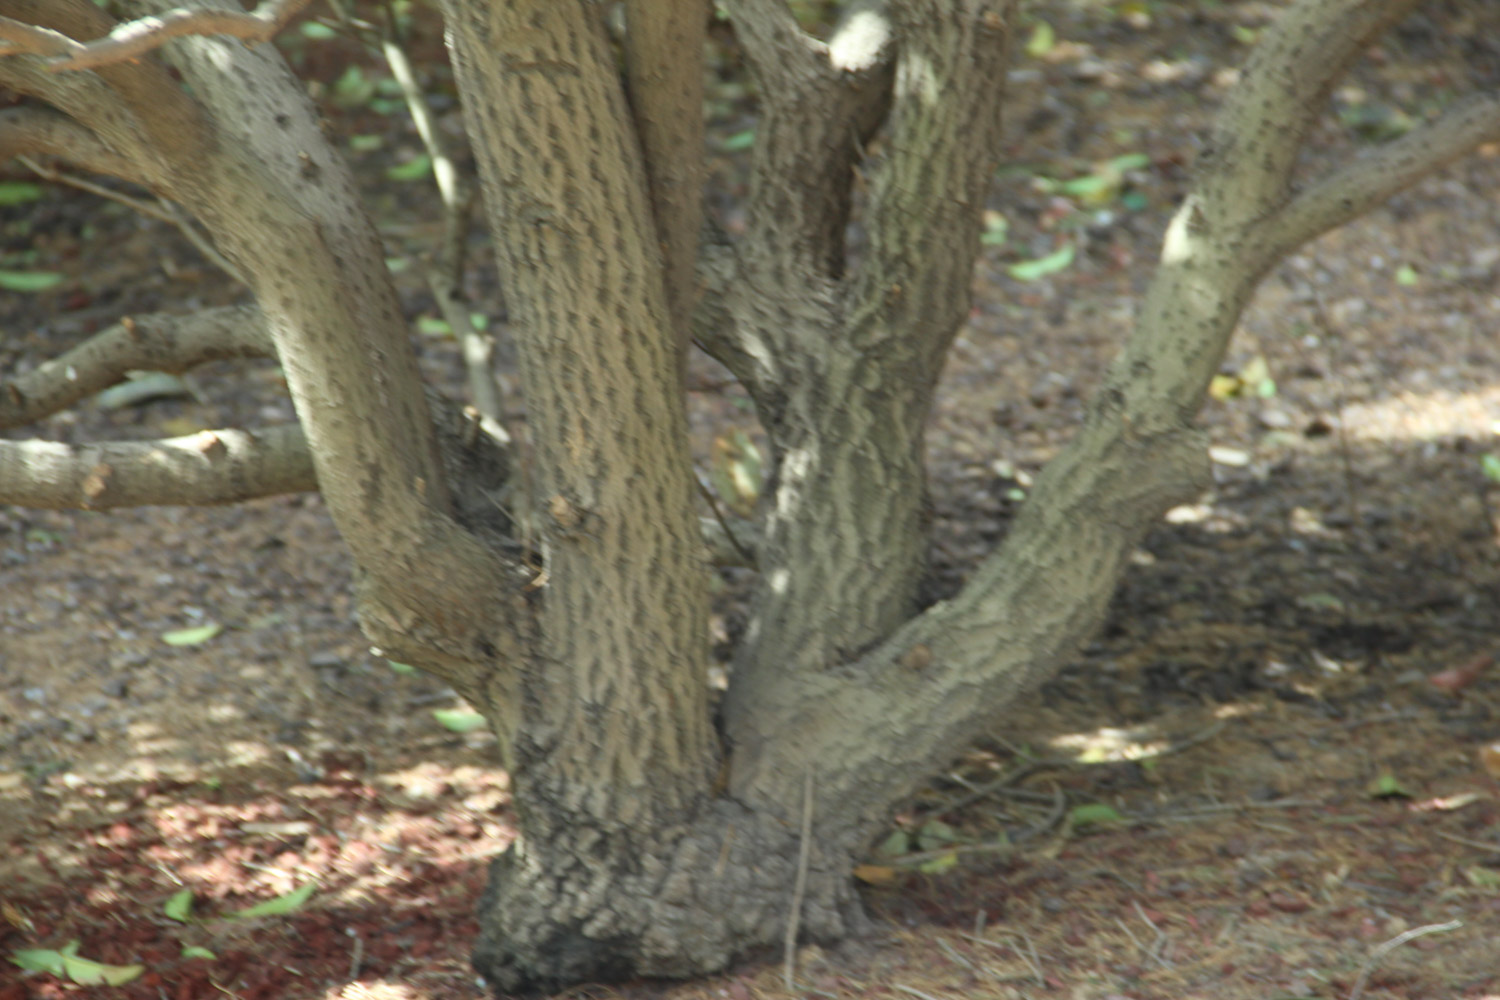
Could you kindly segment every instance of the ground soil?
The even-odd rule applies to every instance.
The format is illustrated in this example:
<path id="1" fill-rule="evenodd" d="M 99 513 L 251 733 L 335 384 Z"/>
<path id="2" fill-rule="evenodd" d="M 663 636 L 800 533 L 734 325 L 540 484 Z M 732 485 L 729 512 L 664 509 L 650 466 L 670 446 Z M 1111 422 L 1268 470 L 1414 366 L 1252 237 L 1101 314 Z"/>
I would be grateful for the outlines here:
<path id="1" fill-rule="evenodd" d="M 1500 484 L 1484 477 L 1481 456 L 1500 452 L 1500 150 L 1489 149 L 1425 182 L 1274 270 L 1246 315 L 1205 420 L 1216 447 L 1215 490 L 1169 515 L 1142 543 L 1101 635 L 1054 681 L 994 722 L 993 735 L 911 799 L 860 871 L 877 924 L 872 937 L 829 952 L 810 945 L 796 953 L 796 996 L 1062 998 L 1500 998 L 1500 747 L 1500 671 L 1484 671 L 1500 647 Z M 316 495 L 217 509 L 147 509 L 103 515 L 0 508 L 0 956 L 77 941 L 84 958 L 145 967 L 140 979 L 108 993 L 125 998 L 471 998 L 483 995 L 466 963 L 484 864 L 512 835 L 505 774 L 494 766 L 489 736 L 445 730 L 431 710 L 458 707 L 450 691 L 372 656 L 354 624 L 347 557 Z M 975 310 L 956 346 L 933 427 L 936 594 L 951 591 L 1003 534 L 1032 476 L 1069 436 L 1103 365 L 1121 342 L 1208 117 L 1273 4 L 1045 8 L 1059 41 L 1018 65 L 1008 161 L 991 202 L 1010 228 L 977 268 Z M 234 301 L 239 292 L 164 224 L 73 190 L 5 211 L 5 259 L 69 274 L 56 292 L 5 296 L 0 374 L 32 366 L 121 316 Z M 1410 24 L 1335 95 L 1336 116 L 1310 140 L 1307 170 L 1321 169 L 1452 93 L 1500 73 L 1467 4 Z M 138 437 L 291 416 L 273 366 L 215 366 L 192 376 L 194 395 L 110 411 L 92 403 L 7 436 L 75 440 Z M 328 101 L 340 130 L 381 138 L 354 158 L 395 257 L 419 256 L 440 231 L 426 187 L 385 174 L 418 146 L 405 117 Z M 706 981 L 579 988 L 576 997 L 786 997 L 779 954 Z M 755 428 L 741 398 L 697 358 L 692 420 L 706 468 L 715 437 Z M 731 136 L 746 123 L 728 59 L 715 112 L 716 176 L 729 194 L 744 174 Z M 1066 197 L 1037 178 L 1072 179 L 1131 152 L 1150 159 L 1100 201 Z M 0 1000 L 96 991 L 3 964 Z M 334 41 L 296 52 L 308 79 L 331 81 L 363 55 Z M 1039 281 L 1016 281 L 1005 269 L 1068 241 L 1082 249 L 1072 267 Z M 433 382 L 461 391 L 460 365 L 451 341 L 422 337 L 422 361 Z M 476 309 L 502 315 L 481 240 L 468 279 Z M 291 913 L 237 919 L 228 915 L 311 883 L 315 894 Z M 414 267 L 396 275 L 412 319 L 437 315 Z M 742 579 L 726 574 L 715 628 L 734 633 Z M 163 634 L 212 621 L 227 629 L 201 645 L 168 646 Z M 191 921 L 168 919 L 163 904 L 184 887 L 195 895 Z"/>

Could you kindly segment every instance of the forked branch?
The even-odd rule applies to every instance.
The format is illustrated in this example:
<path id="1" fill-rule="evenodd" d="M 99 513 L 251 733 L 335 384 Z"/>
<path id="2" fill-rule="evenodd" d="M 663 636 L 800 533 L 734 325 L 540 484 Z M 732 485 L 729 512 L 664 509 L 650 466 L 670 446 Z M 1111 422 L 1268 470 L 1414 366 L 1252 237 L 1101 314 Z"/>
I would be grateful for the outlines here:
<path id="1" fill-rule="evenodd" d="M 1299 192 L 1261 226 L 1260 241 L 1264 255 L 1279 258 L 1302 244 L 1361 215 L 1437 169 L 1470 152 L 1483 143 L 1500 141 L 1500 95 L 1474 95 L 1456 104 L 1436 120 L 1414 129 L 1403 136 L 1367 151 Z"/>
<path id="2" fill-rule="evenodd" d="M 1133 545 L 1168 506 L 1191 498 L 1209 483 L 1205 439 L 1193 420 L 1244 306 L 1275 257 L 1497 134 L 1491 99 L 1467 104 L 1412 137 L 1372 153 L 1287 203 L 1292 171 L 1309 119 L 1351 57 L 1412 4 L 1410 0 L 1300 0 L 1273 25 L 1217 119 L 1215 152 L 1200 162 L 1193 187 L 1168 229 L 1160 263 L 1123 354 L 1112 364 L 1077 437 L 1046 467 L 1000 549 L 983 563 L 960 593 L 911 620 L 856 664 L 790 678 L 750 713 L 758 725 L 738 743 L 731 792 L 772 810 L 792 794 L 792 779 L 807 760 L 836 759 L 842 763 L 823 792 L 856 827 L 876 821 L 893 797 L 943 764 L 1017 696 L 1056 671 L 1100 621 Z M 871 742 L 863 728 L 879 718 L 882 739 Z M 902 746 L 901 761 L 893 767 L 886 747 Z M 877 787 L 868 777 L 879 772 L 890 779 Z M 1266 106 L 1284 116 L 1279 122 L 1265 118 Z M 1338 203 L 1345 184 L 1351 201 Z"/>
<path id="3" fill-rule="evenodd" d="M 844 238 L 851 205 L 855 165 L 887 106 L 893 46 L 888 23 L 879 4 L 859 4 L 858 21 L 845 21 L 831 46 L 804 32 L 783 0 L 732 0 L 725 4 L 760 85 L 761 115 L 756 131 L 745 236 L 741 242 L 741 257 L 764 289 L 784 289 L 787 296 L 815 294 L 842 275 L 846 264 Z"/>

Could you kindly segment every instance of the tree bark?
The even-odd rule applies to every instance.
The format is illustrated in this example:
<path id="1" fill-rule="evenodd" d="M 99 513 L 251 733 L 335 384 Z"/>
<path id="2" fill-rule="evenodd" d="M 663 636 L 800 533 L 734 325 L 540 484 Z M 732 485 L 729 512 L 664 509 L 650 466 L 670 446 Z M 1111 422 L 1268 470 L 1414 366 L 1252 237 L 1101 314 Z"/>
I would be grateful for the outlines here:
<path id="1" fill-rule="evenodd" d="M 525 385 L 532 456 L 531 503 L 539 516 L 538 632 L 521 680 L 511 768 L 521 839 L 495 866 L 483 913 L 486 932 L 475 962 L 496 983 L 559 983 L 580 974 L 691 967 L 649 916 L 678 846 L 710 801 L 719 755 L 708 706 L 705 564 L 698 531 L 679 370 L 679 345 L 669 310 L 644 166 L 597 10 L 580 0 L 492 3 L 448 0 L 448 33 L 503 276 Z"/>
<path id="2" fill-rule="evenodd" d="M 996 154 L 1010 0 L 905 0 L 865 47 L 810 39 L 778 0 L 727 0 L 765 92 L 745 234 L 734 247 L 712 247 L 700 272 L 717 284 L 707 342 L 747 384 L 774 444 L 775 471 L 766 502 L 752 623 L 723 706 L 730 768 L 710 717 L 705 582 L 679 377 L 681 269 L 662 265 L 682 252 L 687 209 L 650 163 L 671 141 L 638 141 L 595 5 L 585 0 L 445 0 L 450 37 L 527 385 L 531 537 L 511 538 L 489 508 L 504 471 L 424 398 L 378 238 L 300 88 L 273 53 L 215 39 L 180 39 L 165 51 L 191 89 L 185 91 L 152 58 L 59 76 L 39 54 L 0 58 L 0 82 L 48 101 L 78 126 L 28 114 L 0 120 L 33 149 L 78 137 L 85 160 L 137 178 L 193 209 L 248 276 L 302 421 L 279 442 L 302 466 L 273 470 L 252 436 L 179 445 L 168 481 L 130 479 L 135 451 L 69 453 L 17 442 L 0 450 L 0 486 L 15 491 L 64 483 L 37 502 L 134 501 L 191 482 L 204 500 L 232 497 L 236 467 L 271 483 L 308 480 L 307 457 L 359 567 L 362 623 L 373 639 L 450 680 L 489 714 L 509 769 L 522 836 L 493 867 L 475 963 L 497 989 L 553 988 L 581 980 L 710 972 L 750 949 L 781 943 L 790 922 L 815 941 L 840 937 L 861 924 L 848 865 L 897 800 L 990 725 L 1010 701 L 1061 665 L 1096 625 L 1139 537 L 1169 505 L 1193 497 L 1208 480 L 1203 436 L 1192 422 L 1241 312 L 1260 278 L 1282 254 L 1480 143 L 1500 138 L 1500 99 L 1478 98 L 1298 191 L 1292 174 L 1300 142 L 1340 73 L 1412 0 L 1300 0 L 1267 33 L 1221 113 L 1130 336 L 1073 442 L 1045 469 L 1005 542 L 956 597 L 916 613 L 925 542 L 923 428 L 946 349 L 965 316 L 981 206 Z M 172 341 L 181 353 L 263 349 L 264 337 L 211 345 L 109 334 L 79 350 L 90 381 Z M 0 12 L 88 39 L 110 27 L 87 0 L 0 0 Z M 851 259 L 844 244 L 855 168 L 869 174 L 868 248 Z M 883 156 L 862 164 L 862 140 L 889 106 Z M 19 386 L 62 400 L 53 369 Z M 162 10 L 169 0 L 128 0 L 139 10 Z M 13 397 L 0 416 L 32 412 Z"/>

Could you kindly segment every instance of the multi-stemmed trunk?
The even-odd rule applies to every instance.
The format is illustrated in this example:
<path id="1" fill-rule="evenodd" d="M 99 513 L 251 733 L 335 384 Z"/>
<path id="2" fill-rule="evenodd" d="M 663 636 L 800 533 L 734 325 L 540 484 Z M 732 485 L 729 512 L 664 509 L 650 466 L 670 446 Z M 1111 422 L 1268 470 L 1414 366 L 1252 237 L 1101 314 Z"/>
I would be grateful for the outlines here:
<path id="1" fill-rule="evenodd" d="M 511 776 L 520 837 L 492 869 L 475 963 L 502 990 L 632 975 L 692 975 L 788 936 L 835 939 L 861 924 L 849 866 L 893 803 L 993 722 L 1011 699 L 1061 665 L 1097 623 L 1134 543 L 1167 506 L 1193 497 L 1208 481 L 1203 441 L 1191 422 L 1255 282 L 1281 255 L 1500 132 L 1500 101 L 1479 98 L 1297 191 L 1290 181 L 1301 139 L 1348 63 L 1415 0 L 1301 0 L 1265 35 L 1221 113 L 1191 192 L 1169 227 L 1158 274 L 1076 440 L 1043 472 L 1003 544 L 950 600 L 920 609 L 927 515 L 923 431 L 946 350 L 965 317 L 980 216 L 996 157 L 1011 0 L 903 0 L 859 5 L 827 45 L 804 34 L 780 0 L 724 0 L 759 81 L 762 102 L 744 230 L 731 246 L 711 235 L 698 250 L 700 70 L 642 63 L 701 40 L 691 0 L 630 0 L 626 99 L 596 6 L 586 0 L 444 0 L 449 36 L 509 307 L 528 409 L 524 442 L 509 451 L 423 392 L 377 236 L 301 88 L 274 52 L 213 38 L 182 39 L 165 50 L 188 90 L 151 58 L 108 62 L 85 74 L 52 73 L 39 54 L 0 57 L 0 83 L 49 102 L 61 115 L 12 108 L 0 122 L 3 149 L 50 153 L 147 186 L 192 210 L 253 288 L 259 308 L 238 332 L 161 359 L 162 344 L 123 327 L 71 356 L 66 380 L 43 368 L 0 393 L 0 425 L 21 422 L 128 368 L 273 353 L 284 367 L 301 428 L 75 450 L 0 442 L 0 500 L 101 508 L 133 502 L 217 502 L 309 482 L 310 466 L 357 564 L 361 626 L 389 654 L 443 676 L 489 716 Z M 689 332 L 748 387 L 774 456 L 760 515 L 750 624 L 717 709 L 707 684 L 707 582 L 682 400 L 682 348 Z M 83 40 L 106 34 L 112 22 L 89 0 L 0 0 L 0 13 Z M 857 172 L 867 180 L 860 253 L 845 248 Z M 169 0 L 128 0 L 137 13 L 159 13 Z M 16 41 L 56 55 L 54 35 Z M 865 161 L 868 139 L 883 124 L 879 156 Z"/>

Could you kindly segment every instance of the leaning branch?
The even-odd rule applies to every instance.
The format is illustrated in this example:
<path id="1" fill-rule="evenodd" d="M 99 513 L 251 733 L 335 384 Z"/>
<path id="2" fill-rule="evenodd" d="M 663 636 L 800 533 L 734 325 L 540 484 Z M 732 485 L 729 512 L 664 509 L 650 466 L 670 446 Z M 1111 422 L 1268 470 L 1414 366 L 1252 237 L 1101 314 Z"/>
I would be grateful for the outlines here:
<path id="1" fill-rule="evenodd" d="M 176 197 L 173 185 L 181 179 L 172 161 L 202 164 L 211 137 L 197 107 L 161 65 L 153 60 L 113 61 L 90 73 L 56 73 L 58 52 L 70 52 L 88 44 L 77 40 L 106 34 L 118 24 L 88 0 L 0 0 L 0 27 L 8 28 L 10 45 L 0 48 L 0 83 L 46 102 L 95 132 L 110 148 L 129 159 L 156 193 Z"/>
<path id="2" fill-rule="evenodd" d="M 1209 222 L 1224 225 L 1246 225 L 1274 210 L 1285 200 L 1303 138 L 1327 108 L 1327 99 L 1335 84 L 1380 34 L 1412 10 L 1421 0 L 1314 0 L 1290 6 L 1263 36 L 1244 65 L 1239 82 L 1222 105 L 1199 163 L 1203 201 L 1215 205 L 1218 215 Z"/>
<path id="3" fill-rule="evenodd" d="M 1359 216 L 1430 173 L 1487 142 L 1500 141 L 1500 95 L 1475 95 L 1452 108 L 1438 119 L 1399 138 L 1372 149 L 1303 190 L 1261 226 L 1260 239 L 1265 254 L 1279 258 L 1296 247 Z"/>
<path id="4" fill-rule="evenodd" d="M 1290 174 L 1306 128 L 1265 122 L 1255 110 L 1257 93 L 1282 110 L 1317 102 L 1336 78 L 1318 69 L 1285 65 L 1323 58 L 1322 41 L 1348 30 L 1364 44 L 1371 24 L 1389 22 L 1409 0 L 1299 0 L 1266 34 L 1264 43 L 1277 58 L 1259 54 L 1216 120 L 1219 149 L 1200 163 L 1193 188 L 1167 229 L 1161 259 L 1124 350 L 1111 365 L 1077 436 L 1045 469 L 1001 547 L 982 564 L 959 594 L 907 622 L 861 660 L 838 671 L 810 672 L 760 698 L 745 715 L 757 721 L 740 734 L 729 790 L 739 799 L 774 809 L 784 802 L 806 760 L 840 760 L 822 791 L 856 830 L 869 830 L 890 802 L 984 731 L 1006 705 L 1056 671 L 1102 619 L 1133 546 L 1170 505 L 1192 498 L 1210 483 L 1205 438 L 1194 419 L 1244 307 L 1273 260 L 1262 244 L 1282 251 L 1340 217 L 1320 185 L 1301 198 L 1283 220 L 1264 208 L 1268 193 L 1289 190 Z M 1348 168 L 1342 179 L 1358 187 L 1349 211 L 1412 180 L 1488 134 L 1468 110 L 1425 136 L 1443 152 L 1413 160 L 1400 150 Z M 869 739 L 868 719 L 881 719 L 881 739 Z M 903 747 L 898 767 L 890 767 L 890 745 Z M 883 785 L 868 781 L 875 772 L 887 776 Z M 1226 137 L 1238 155 L 1224 156 Z"/>
<path id="5" fill-rule="evenodd" d="M 179 373 L 209 361 L 274 356 L 274 349 L 261 311 L 251 306 L 214 308 L 183 316 L 157 314 L 123 319 L 74 348 L 28 372 L 0 382 L 0 429 L 29 424 L 123 380 L 131 370 L 146 370 Z"/>
<path id="6" fill-rule="evenodd" d="M 948 346 L 968 313 L 973 265 L 979 249 L 981 212 L 1000 153 L 1002 96 L 1007 73 L 1009 24 L 1019 15 L 1013 0 L 911 0 L 903 6 L 889 144 L 871 179 L 869 251 L 854 280 L 855 336 L 866 346 L 888 337 L 893 329 L 926 328 L 935 332 L 931 343 L 918 345 L 928 379 L 935 380 Z"/>
<path id="7" fill-rule="evenodd" d="M 840 28 L 833 47 L 803 32 L 783 0 L 734 0 L 725 4 L 757 78 L 761 94 L 761 116 L 757 125 L 747 208 L 747 231 L 740 244 L 752 280 L 762 289 L 784 289 L 787 297 L 803 298 L 824 292 L 827 281 L 841 277 L 845 266 L 845 234 L 850 212 L 855 167 L 867 139 L 886 109 L 892 57 L 891 33 L 877 4 L 861 4 L 857 29 Z"/>
<path id="8" fill-rule="evenodd" d="M 0 162 L 19 156 L 42 155 L 60 158 L 82 169 L 144 184 L 148 182 L 134 163 L 111 148 L 95 133 L 69 117 L 51 110 L 34 107 L 15 107 L 0 110 Z"/>
<path id="9" fill-rule="evenodd" d="M 103 510 L 144 505 L 208 505 L 234 503 L 258 497 L 317 489 L 311 457 L 299 427 L 286 424 L 253 432 L 235 429 L 212 430 L 182 437 L 158 440 L 74 445 L 37 440 L 0 442 L 0 501 L 38 508 Z"/>
<path id="10" fill-rule="evenodd" d="M 92 68 L 134 60 L 176 38 L 188 36 L 225 35 L 252 43 L 268 42 L 311 0 L 264 0 L 253 13 L 199 8 L 182 8 L 120 24 L 103 38 L 88 42 L 80 42 L 58 32 L 21 23 L 8 18 L 0 19 L 0 36 L 16 50 L 51 56 L 48 68 L 54 72 Z"/>

